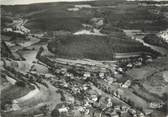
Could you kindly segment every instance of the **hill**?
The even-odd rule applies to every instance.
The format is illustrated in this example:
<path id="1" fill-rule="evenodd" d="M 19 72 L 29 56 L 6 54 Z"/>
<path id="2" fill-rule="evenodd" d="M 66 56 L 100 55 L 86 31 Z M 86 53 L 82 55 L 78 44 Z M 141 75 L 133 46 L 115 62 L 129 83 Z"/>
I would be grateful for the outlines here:
<path id="1" fill-rule="evenodd" d="M 23 17 L 28 20 L 26 27 L 27 27 L 33 31 L 50 31 L 63 30 L 70 31 L 74 32 L 81 29 L 82 28 L 82 24 L 88 24 L 91 18 L 96 17 L 105 19 L 105 23 L 104 25 L 107 31 L 107 29 L 111 31 L 110 27 L 117 27 L 123 29 L 137 29 L 149 31 L 158 31 L 166 29 L 168 24 L 167 20 L 164 18 L 163 14 L 157 14 L 152 11 L 157 11 L 160 9 L 157 7 L 153 6 L 152 8 L 147 6 L 140 5 L 139 2 L 127 2 L 122 0 L 116 1 L 102 0 L 104 1 L 95 1 L 67 3 L 46 3 L 26 5 L 6 6 L 2 6 L 3 11 L 1 15 L 5 15 L 10 13 L 13 15 L 19 15 Z M 73 9 L 75 7 L 76 11 L 70 11 L 67 9 Z M 78 5 L 77 7 L 74 5 Z M 165 9 L 164 7 L 161 9 Z"/>
<path id="2" fill-rule="evenodd" d="M 155 53 L 150 49 L 146 47 L 145 47 L 140 43 L 130 39 L 121 39 L 116 37 L 112 37 L 94 36 L 80 35 L 76 36 L 70 35 L 68 36 L 56 37 L 56 39 L 50 42 L 49 41 L 48 48 L 49 50 L 54 53 L 57 57 L 74 58 L 87 58 L 97 60 L 112 60 L 115 53 L 120 53 L 139 52 L 146 52 Z"/>

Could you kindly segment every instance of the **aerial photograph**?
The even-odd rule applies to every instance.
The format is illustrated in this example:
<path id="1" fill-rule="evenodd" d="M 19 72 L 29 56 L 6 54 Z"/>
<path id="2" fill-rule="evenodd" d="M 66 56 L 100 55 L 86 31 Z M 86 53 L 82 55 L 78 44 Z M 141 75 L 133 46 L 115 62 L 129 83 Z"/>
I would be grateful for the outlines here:
<path id="1" fill-rule="evenodd" d="M 168 117 L 168 0 L 0 0 L 0 38 L 1 42 L 0 47 L 1 52 L 0 71 L 1 76 L 0 85 L 0 117 Z"/>

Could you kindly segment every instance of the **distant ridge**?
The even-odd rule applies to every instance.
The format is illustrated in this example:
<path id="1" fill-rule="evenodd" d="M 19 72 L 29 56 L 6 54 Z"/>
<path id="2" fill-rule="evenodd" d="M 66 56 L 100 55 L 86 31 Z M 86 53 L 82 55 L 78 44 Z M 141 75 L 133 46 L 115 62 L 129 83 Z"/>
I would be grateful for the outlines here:
<path id="1" fill-rule="evenodd" d="M 38 3 L 44 3 L 59 2 L 77 2 L 92 1 L 96 1 L 94 0 L 1 0 L 0 5 L 26 5 Z"/>
<path id="2" fill-rule="evenodd" d="M 167 2 L 168 2 L 168 0 L 125 0 L 128 1 L 145 1 L 158 2 L 164 2 L 162 1 Z"/>

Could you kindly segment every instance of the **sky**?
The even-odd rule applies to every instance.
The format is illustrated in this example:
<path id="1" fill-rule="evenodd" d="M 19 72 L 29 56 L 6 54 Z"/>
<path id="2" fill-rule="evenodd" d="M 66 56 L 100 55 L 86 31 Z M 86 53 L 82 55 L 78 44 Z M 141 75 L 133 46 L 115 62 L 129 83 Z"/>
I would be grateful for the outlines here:
<path id="1" fill-rule="evenodd" d="M 94 1 L 92 0 L 0 0 L 0 4 L 5 5 L 10 5 L 21 4 L 25 4 L 38 3 L 52 2 L 69 2 L 82 1 Z M 155 1 L 168 1 L 168 0 L 152 0 Z"/>
<path id="2" fill-rule="evenodd" d="M 94 1 L 92 0 L 0 0 L 0 4 L 3 5 L 10 5 L 21 4 L 25 4 L 38 3 L 52 2 L 69 2 L 82 1 Z"/>

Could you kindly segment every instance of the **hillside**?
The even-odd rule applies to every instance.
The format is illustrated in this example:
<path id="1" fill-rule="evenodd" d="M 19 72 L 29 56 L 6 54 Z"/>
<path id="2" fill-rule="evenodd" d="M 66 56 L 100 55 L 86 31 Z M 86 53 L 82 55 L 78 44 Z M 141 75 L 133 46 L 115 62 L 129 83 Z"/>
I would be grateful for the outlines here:
<path id="1" fill-rule="evenodd" d="M 164 7 L 160 9 L 157 7 L 152 7 L 144 6 L 136 2 L 127 2 L 122 0 L 118 1 L 113 1 L 105 0 L 103 1 L 98 1 L 66 3 L 45 3 L 26 5 L 6 6 L 2 6 L 2 16 L 7 19 L 8 22 L 11 22 L 10 17 L 15 16 L 16 17 L 12 19 L 17 19 L 17 17 L 21 17 L 27 20 L 24 26 L 32 31 L 30 33 L 39 33 L 43 34 L 47 37 L 60 40 L 66 40 L 57 45 L 58 41 L 51 41 L 55 43 L 53 43 L 49 49 L 52 50 L 51 48 L 58 45 L 57 49 L 53 52 L 59 56 L 66 57 L 72 57 L 72 56 L 81 58 L 104 59 L 112 59 L 114 53 L 143 52 L 151 52 L 155 55 L 159 55 L 150 49 L 143 46 L 140 42 L 134 41 L 127 37 L 125 35 L 122 31 L 123 29 L 134 30 L 141 30 L 145 32 L 157 32 L 161 30 L 165 30 L 167 28 L 168 22 L 162 13 L 156 15 L 155 11 L 162 11 L 166 12 L 166 8 Z M 86 31 L 90 31 L 90 34 L 85 35 L 85 34 L 66 37 L 59 37 L 59 35 L 74 34 L 81 31 Z M 6 22 L 4 19 L 1 24 L 5 26 Z M 95 29 L 99 31 L 99 36 L 94 31 Z M 96 26 L 97 24 L 102 22 L 101 26 Z M 100 35 L 107 35 L 99 38 Z M 87 44 L 90 40 L 91 43 Z M 100 57 L 94 57 L 98 55 Z M 68 45 L 64 43 L 70 44 Z"/>
<path id="2" fill-rule="evenodd" d="M 69 36 L 56 37 L 56 39 L 48 43 L 48 49 L 52 52 L 58 57 L 73 58 L 88 58 L 98 60 L 112 60 L 115 53 L 119 53 L 144 52 L 150 52 L 154 54 L 157 54 L 154 52 L 149 48 L 145 47 L 141 44 L 140 43 L 135 41 L 128 38 L 126 39 L 122 39 L 115 37 L 110 37 L 92 36 L 84 36 L 86 35 L 74 36 L 71 35 Z"/>
<path id="3" fill-rule="evenodd" d="M 143 38 L 144 42 L 154 45 L 162 47 L 168 49 L 168 43 L 160 37 L 156 36 L 158 35 L 152 34 L 148 34 L 150 35 L 147 35 Z"/>
<path id="4" fill-rule="evenodd" d="M 98 1 L 75 3 L 59 3 L 33 4 L 26 6 L 27 5 L 15 6 L 2 6 L 3 11 L 2 14 L 3 15 L 10 13 L 12 14 L 16 14 L 21 16 L 28 20 L 26 27 L 27 27 L 33 31 L 51 31 L 62 30 L 71 31 L 73 32 L 81 29 L 82 28 L 82 24 L 88 24 L 89 20 L 93 17 L 97 17 L 99 18 L 103 17 L 105 20 L 105 24 L 103 25 L 107 28 L 106 29 L 110 30 L 112 29 L 106 27 L 116 27 L 124 29 L 138 29 L 142 30 L 153 31 L 164 30 L 168 24 L 168 23 L 165 19 L 162 14 L 156 14 L 152 12 L 155 11 L 160 10 L 156 7 L 151 8 L 149 7 L 139 5 L 139 3 L 131 2 L 125 2 L 121 0 L 119 1 L 112 1 L 106 0 L 104 1 Z M 77 10 L 75 11 L 70 11 L 67 9 L 73 9 L 73 8 Z M 80 5 L 78 7 L 74 6 L 76 5 Z M 83 5 L 88 5 L 86 6 L 81 6 Z"/>

